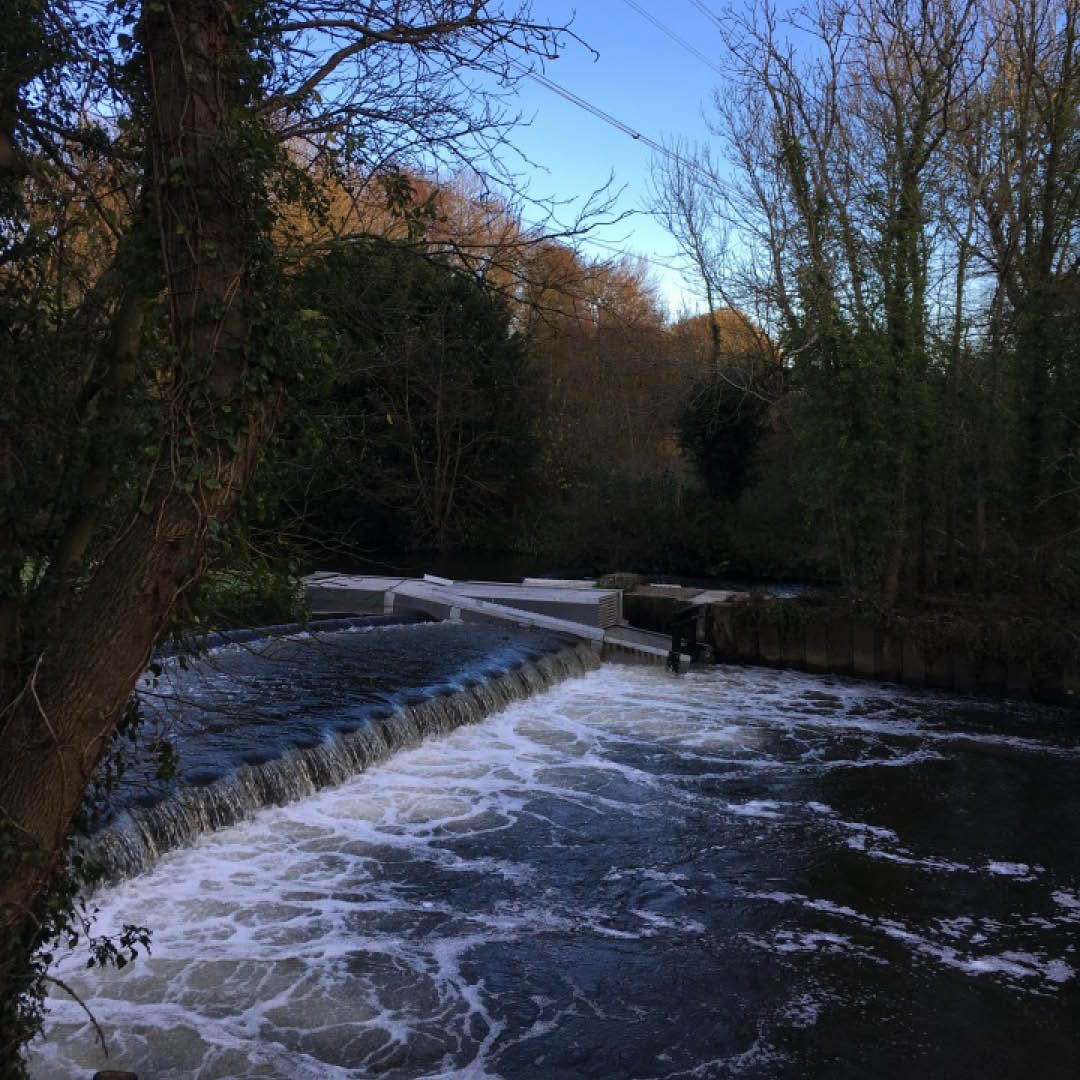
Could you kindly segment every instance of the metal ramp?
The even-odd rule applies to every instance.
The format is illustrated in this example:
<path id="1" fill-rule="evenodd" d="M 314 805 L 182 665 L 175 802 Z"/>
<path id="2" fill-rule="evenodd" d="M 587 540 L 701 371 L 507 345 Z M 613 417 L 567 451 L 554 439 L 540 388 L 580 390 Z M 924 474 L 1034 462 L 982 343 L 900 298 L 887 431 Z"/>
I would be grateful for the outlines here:
<path id="1" fill-rule="evenodd" d="M 671 637 L 634 628 L 622 621 L 622 593 L 618 590 L 590 589 L 568 584 L 555 586 L 482 582 L 458 582 L 430 576 L 420 579 L 317 573 L 303 579 L 312 614 L 380 614 L 406 611 L 419 612 L 433 619 L 466 622 L 498 622 L 564 634 L 588 642 L 605 659 L 665 665 L 671 661 Z M 690 664 L 690 656 L 679 654 L 679 667 Z"/>

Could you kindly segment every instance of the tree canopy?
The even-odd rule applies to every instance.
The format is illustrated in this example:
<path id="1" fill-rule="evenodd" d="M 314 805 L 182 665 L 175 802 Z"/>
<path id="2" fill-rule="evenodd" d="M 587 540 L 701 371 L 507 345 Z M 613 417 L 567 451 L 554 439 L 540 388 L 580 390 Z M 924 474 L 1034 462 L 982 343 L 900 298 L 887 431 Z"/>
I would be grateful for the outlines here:
<path id="1" fill-rule="evenodd" d="M 1080 357 L 1076 350 L 1080 225 L 1080 8 L 1074 0 L 935 0 L 825 0 L 783 15 L 772 5 L 735 8 L 723 36 L 732 79 L 717 95 L 713 142 L 678 146 L 657 168 L 659 208 L 713 304 L 747 312 L 779 347 L 790 393 L 782 408 L 798 445 L 797 483 L 814 532 L 829 538 L 847 589 L 886 608 L 934 591 L 1018 592 L 1076 601 L 1078 583 Z"/>
<path id="2" fill-rule="evenodd" d="M 306 267 L 297 283 L 298 299 L 323 319 L 331 334 L 332 386 L 301 414 L 302 422 L 319 424 L 317 466 L 301 464 L 289 501 L 306 534 L 339 552 L 406 550 L 411 547 L 442 549 L 463 544 L 508 507 L 532 460 L 535 387 L 522 336 L 512 328 L 508 303 L 440 255 L 431 255 L 405 243 L 366 237 L 340 243 Z"/>

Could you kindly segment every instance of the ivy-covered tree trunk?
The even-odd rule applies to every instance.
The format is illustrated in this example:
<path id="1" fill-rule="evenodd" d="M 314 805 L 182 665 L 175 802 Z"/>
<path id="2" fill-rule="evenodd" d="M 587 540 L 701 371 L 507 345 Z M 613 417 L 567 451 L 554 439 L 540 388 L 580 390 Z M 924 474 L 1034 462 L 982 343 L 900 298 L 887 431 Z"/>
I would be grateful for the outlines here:
<path id="1" fill-rule="evenodd" d="M 0 705 L 0 815 L 5 863 L 0 880 L 0 1053 L 8 1060 L 21 1035 L 13 1021 L 29 958 L 45 931 L 40 908 L 49 882 L 62 867 L 65 839 L 88 782 L 178 600 L 201 572 L 211 531 L 229 515 L 252 472 L 260 446 L 271 425 L 275 393 L 271 377 L 252 360 L 252 332 L 262 226 L 252 215 L 259 203 L 258 131 L 242 122 L 251 84 L 247 43 L 236 33 L 229 6 L 214 0 L 175 0 L 146 6 L 141 24 L 149 119 L 146 188 L 151 197 L 169 319 L 172 366 L 160 373 L 160 440 L 158 458 L 139 509 L 123 529 L 81 593 L 67 607 L 15 696 Z"/>

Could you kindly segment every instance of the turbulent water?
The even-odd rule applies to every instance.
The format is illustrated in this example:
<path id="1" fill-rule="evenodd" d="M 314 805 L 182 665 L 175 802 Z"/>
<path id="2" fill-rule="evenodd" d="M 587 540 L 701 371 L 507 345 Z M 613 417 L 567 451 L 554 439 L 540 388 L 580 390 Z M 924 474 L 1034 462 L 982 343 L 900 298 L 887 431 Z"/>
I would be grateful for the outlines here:
<path id="1" fill-rule="evenodd" d="M 177 763 L 166 781 L 157 776 L 158 753 L 123 767 L 121 784 L 111 794 L 111 820 L 83 847 L 111 881 L 144 871 L 164 852 L 190 843 L 203 833 L 250 818 L 259 808 L 291 802 L 342 782 L 394 752 L 476 720 L 599 663 L 590 649 L 548 634 L 489 625 L 384 623 L 377 620 L 338 620 L 334 629 L 259 637 L 250 635 L 189 661 L 173 658 L 158 664 L 140 681 L 138 692 L 150 732 L 143 742 L 168 745 Z"/>
<path id="2" fill-rule="evenodd" d="M 901 1077 L 1075 1077 L 1080 1074 L 1080 847 L 1080 750 L 1075 715 L 1020 706 L 984 706 L 888 687 L 764 670 L 715 668 L 676 678 L 654 669 L 607 666 L 395 756 L 341 785 L 209 835 L 98 898 L 102 930 L 130 921 L 155 927 L 153 955 L 118 973 L 86 972 L 78 955 L 61 962 L 56 974 L 76 988 L 105 1030 L 111 1053 L 106 1062 L 78 1005 L 56 996 L 46 1044 L 36 1047 L 33 1077 L 67 1079 L 107 1065 L 152 1077 L 394 1078 Z"/>

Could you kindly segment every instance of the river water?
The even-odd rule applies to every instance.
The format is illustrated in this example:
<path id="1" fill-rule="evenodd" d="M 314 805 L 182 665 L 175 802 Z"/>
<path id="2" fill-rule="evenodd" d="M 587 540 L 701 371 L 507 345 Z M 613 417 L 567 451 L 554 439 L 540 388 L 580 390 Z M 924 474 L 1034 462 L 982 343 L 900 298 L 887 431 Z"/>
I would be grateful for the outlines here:
<path id="1" fill-rule="evenodd" d="M 210 835 L 97 898 L 102 931 L 129 921 L 154 927 L 152 955 L 117 973 L 86 972 L 79 955 L 62 960 L 56 974 L 76 988 L 105 1030 L 112 1054 L 104 1060 L 79 1007 L 56 996 L 46 1043 L 35 1047 L 33 1077 L 81 1077 L 103 1066 L 136 1070 L 144 1080 L 172 1078 L 457 1078 L 972 1077 L 1074 1078 L 1080 1074 L 1080 743 L 1076 715 L 1020 705 L 987 705 L 878 685 L 760 669 L 718 667 L 674 677 L 659 670 L 610 665 L 397 755 L 343 784 Z"/>

